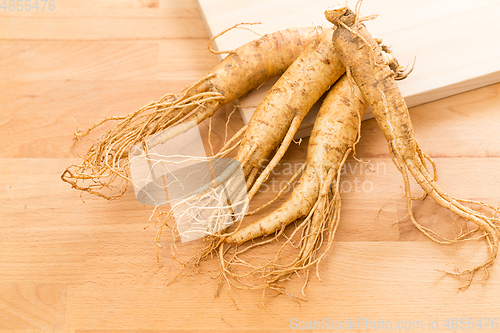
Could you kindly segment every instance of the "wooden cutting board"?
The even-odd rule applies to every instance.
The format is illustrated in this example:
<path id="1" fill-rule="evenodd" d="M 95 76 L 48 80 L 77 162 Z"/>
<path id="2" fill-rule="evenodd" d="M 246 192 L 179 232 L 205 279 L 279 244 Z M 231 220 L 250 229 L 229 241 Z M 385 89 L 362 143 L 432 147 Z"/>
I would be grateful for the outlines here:
<path id="1" fill-rule="evenodd" d="M 418 2 L 405 0 L 367 0 L 362 3 L 361 16 L 376 14 L 380 15 L 374 20 L 365 23 L 374 36 L 383 38 L 385 44 L 390 46 L 401 65 L 411 65 L 415 59 L 415 67 L 410 76 L 399 85 L 409 107 L 414 106 L 491 84 L 500 81 L 500 43 L 495 42 L 500 33 L 498 18 L 500 11 L 500 0 L 423 0 Z M 331 26 L 324 17 L 324 10 L 337 3 L 327 0 L 304 1 L 298 0 L 255 0 L 251 2 L 242 0 L 198 0 L 198 4 L 209 33 L 213 36 L 237 23 L 246 22 L 261 22 L 261 24 L 248 27 L 260 35 L 291 27 L 316 25 Z M 215 40 L 214 46 L 219 50 L 232 50 L 258 37 L 245 29 L 235 29 Z M 243 120 L 247 123 L 256 107 L 275 81 L 263 86 L 238 102 Z M 308 136 L 320 105 L 316 105 L 303 122 L 297 137 Z M 356 0 L 347 0 L 348 5 L 354 9 Z M 370 112 L 366 112 L 365 119 L 374 117 Z"/>

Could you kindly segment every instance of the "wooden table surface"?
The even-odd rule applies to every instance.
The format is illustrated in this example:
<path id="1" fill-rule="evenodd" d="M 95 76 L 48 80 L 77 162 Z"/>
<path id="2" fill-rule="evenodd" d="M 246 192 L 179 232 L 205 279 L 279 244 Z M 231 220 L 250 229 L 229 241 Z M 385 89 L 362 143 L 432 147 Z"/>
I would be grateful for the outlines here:
<path id="1" fill-rule="evenodd" d="M 370 321 L 373 327 L 413 328 L 417 331 L 429 331 L 438 325 L 439 330 L 459 328 L 461 317 L 479 333 L 499 325 L 500 271 L 498 261 L 489 270 L 489 279 L 482 281 L 480 272 L 467 290 L 459 291 L 464 282 L 441 272 L 484 255 L 485 242 L 477 241 L 448 246 L 435 244 L 419 233 L 406 218 L 401 177 L 391 161 L 385 141 L 373 119 L 364 122 L 357 155 L 372 164 L 372 170 L 350 158 L 345 169 L 342 216 L 334 244 L 321 266 L 321 282 L 314 276 L 306 289 L 308 301 L 299 304 L 285 296 L 261 298 L 261 293 L 232 289 L 229 297 L 227 284 L 220 287 L 220 296 L 216 298 L 218 266 L 215 259 L 205 261 L 198 270 L 190 266 L 173 284 L 167 285 L 181 270 L 166 247 L 160 251 L 161 265 L 156 262 L 155 227 L 144 228 L 153 208 L 138 203 L 130 190 L 122 200 L 111 202 L 75 191 L 59 179 L 66 166 L 79 161 L 77 154 L 85 151 L 85 143 L 74 146 L 73 132 L 78 127 L 86 128 L 106 116 L 126 114 L 168 92 L 177 92 L 201 77 L 217 64 L 217 57 L 207 52 L 208 36 L 194 0 L 88 0 L 55 1 L 55 10 L 21 11 L 0 10 L 0 330 L 71 331 L 196 331 L 247 330 L 284 331 L 301 327 L 315 321 L 355 331 L 365 331 Z M 500 200 L 500 83 L 410 109 L 420 147 L 437 161 L 441 186 L 452 196 L 480 200 L 496 206 Z M 422 223 L 450 235 L 454 217 L 428 199 L 415 204 L 415 214 Z M 292 146 L 277 172 L 282 180 L 288 178 L 286 170 L 303 162 L 307 140 Z M 213 124 L 221 129 L 230 108 L 220 110 Z M 255 198 L 257 203 L 266 201 L 273 194 L 269 191 Z M 236 117 L 231 123 L 232 131 L 242 123 Z M 189 253 L 190 244 L 179 248 Z M 221 137 L 215 135 L 214 142 L 220 144 Z M 167 246 L 170 239 L 166 236 L 162 242 Z M 482 318 L 482 330 L 476 324 Z"/>

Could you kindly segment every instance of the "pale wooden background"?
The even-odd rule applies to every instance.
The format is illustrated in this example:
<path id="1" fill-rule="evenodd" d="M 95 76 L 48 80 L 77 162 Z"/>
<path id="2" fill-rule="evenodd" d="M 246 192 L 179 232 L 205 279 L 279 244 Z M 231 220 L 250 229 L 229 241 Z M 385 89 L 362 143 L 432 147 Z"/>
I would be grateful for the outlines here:
<path id="1" fill-rule="evenodd" d="M 131 190 L 122 200 L 111 202 L 78 193 L 60 180 L 60 175 L 67 165 L 78 161 L 76 153 L 84 151 L 84 145 L 74 147 L 72 134 L 77 125 L 86 127 L 106 116 L 128 113 L 168 92 L 176 92 L 203 75 L 218 63 L 217 57 L 207 52 L 208 35 L 194 1 L 156 0 L 129 0 L 89 1 L 68 0 L 56 3 L 55 12 L 0 12 L 0 329 L 26 331 L 157 331 L 248 330 L 285 331 L 290 329 L 290 320 L 355 320 L 359 318 L 396 322 L 439 320 L 441 329 L 445 319 L 499 317 L 500 271 L 497 262 L 490 270 L 490 278 L 484 282 L 479 279 L 466 291 L 458 292 L 459 281 L 437 270 L 449 268 L 448 263 L 460 264 L 485 244 L 481 242 L 439 247 L 423 237 L 405 220 L 392 224 L 405 215 L 404 202 L 401 198 L 401 178 L 390 160 L 385 142 L 373 119 L 364 123 L 358 156 L 380 167 L 370 175 L 350 158 L 344 182 L 371 185 L 371 191 L 346 191 L 343 195 L 342 218 L 335 243 L 321 267 L 322 283 L 313 278 L 306 290 L 309 300 L 300 306 L 285 296 L 265 299 L 266 310 L 262 306 L 260 293 L 232 290 L 230 299 L 227 286 L 221 286 L 220 297 L 215 298 L 217 265 L 210 259 L 197 270 L 190 268 L 172 285 L 166 286 L 181 269 L 165 249 L 161 251 L 161 267 L 155 261 L 154 226 L 144 229 L 152 208 L 139 205 Z M 500 88 L 497 84 L 414 108 L 411 112 L 417 137 L 422 148 L 437 160 L 442 187 L 454 196 L 482 200 L 495 205 L 500 201 L 500 144 L 498 129 L 500 122 Z M 416 204 L 416 214 L 422 223 L 445 231 L 453 218 L 430 201 Z M 303 161 L 307 140 L 292 147 L 282 164 L 283 168 Z M 215 125 L 221 127 L 231 109 L 227 108 L 218 113 Z M 236 117 L 230 126 L 233 131 L 242 123 Z M 255 198 L 257 202 L 264 202 L 272 193 Z M 188 254 L 192 244 L 179 248 Z M 220 144 L 221 137 L 216 136 L 213 141 Z"/>

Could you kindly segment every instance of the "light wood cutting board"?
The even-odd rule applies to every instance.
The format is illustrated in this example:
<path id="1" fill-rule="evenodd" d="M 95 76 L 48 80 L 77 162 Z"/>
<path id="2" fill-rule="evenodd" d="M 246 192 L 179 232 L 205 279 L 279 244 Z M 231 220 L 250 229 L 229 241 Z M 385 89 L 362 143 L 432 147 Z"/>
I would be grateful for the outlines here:
<path id="1" fill-rule="evenodd" d="M 500 13 L 500 0 L 424 0 L 420 1 L 396 0 L 367 0 L 362 3 L 361 16 L 379 14 L 377 19 L 365 23 L 374 36 L 383 38 L 385 44 L 390 46 L 401 65 L 411 65 L 415 59 L 415 67 L 410 76 L 399 85 L 409 107 L 418 105 L 494 83 L 500 82 L 500 43 L 495 43 L 496 37 L 500 35 L 500 25 L 497 18 Z M 338 1 L 316 0 L 312 1 L 290 0 L 255 0 L 251 2 L 242 0 L 198 0 L 199 7 L 209 33 L 213 36 L 237 23 L 246 22 L 261 22 L 262 24 L 249 27 L 260 35 L 291 27 L 316 25 L 331 26 L 324 17 L 324 10 L 339 3 Z M 255 34 L 243 29 L 235 29 L 215 40 L 215 46 L 220 50 L 232 50 L 256 38 Z M 238 102 L 243 120 L 247 123 L 256 107 L 275 81 L 263 86 Z M 316 105 L 303 122 L 297 137 L 309 135 L 319 105 Z M 354 9 L 356 0 L 347 0 L 348 5 Z M 365 119 L 374 117 L 370 112 L 366 112 Z"/>

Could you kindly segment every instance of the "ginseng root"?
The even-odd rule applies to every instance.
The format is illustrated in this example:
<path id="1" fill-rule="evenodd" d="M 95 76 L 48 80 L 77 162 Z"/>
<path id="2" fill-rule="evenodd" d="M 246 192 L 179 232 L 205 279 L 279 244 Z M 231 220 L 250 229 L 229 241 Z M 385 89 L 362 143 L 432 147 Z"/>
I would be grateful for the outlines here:
<path id="1" fill-rule="evenodd" d="M 62 180 L 72 185 L 73 188 L 91 193 L 109 200 L 120 198 L 126 192 L 127 186 L 131 181 L 128 177 L 128 161 L 129 153 L 133 147 L 144 142 L 153 135 L 175 125 L 193 123 L 198 124 L 212 115 L 222 106 L 233 102 L 240 97 L 274 77 L 281 75 L 293 62 L 308 44 L 315 40 L 322 31 L 319 27 L 289 29 L 266 35 L 233 51 L 217 66 L 208 74 L 192 85 L 186 88 L 180 95 L 167 94 L 158 101 L 152 102 L 127 116 L 106 118 L 86 131 L 79 130 L 76 134 L 78 139 L 108 121 L 115 120 L 120 122 L 101 137 L 89 150 L 80 164 L 68 167 L 61 176 Z M 169 139 L 156 136 L 156 145 Z"/>
<path id="2" fill-rule="evenodd" d="M 457 276 L 469 273 L 469 286 L 474 274 L 480 269 L 487 270 L 497 256 L 499 244 L 499 231 L 497 226 L 498 218 L 489 217 L 460 203 L 473 201 L 454 198 L 446 194 L 436 183 L 437 174 L 431 175 L 425 162 L 430 161 L 435 172 L 435 165 L 431 158 L 421 150 L 415 138 L 407 107 L 403 97 L 394 79 L 394 74 L 384 62 L 380 48 L 356 14 L 346 7 L 339 7 L 325 12 L 326 18 L 336 26 L 332 40 L 336 51 L 340 54 L 342 62 L 346 66 L 347 74 L 354 80 L 361 90 L 388 142 L 389 148 L 396 166 L 403 175 L 407 210 L 412 223 L 422 232 L 433 241 L 442 244 L 449 244 L 471 239 L 473 232 L 465 231 L 452 240 L 440 235 L 416 221 L 412 212 L 412 198 L 408 176 L 408 171 L 429 197 L 437 203 L 462 218 L 475 224 L 478 228 L 474 230 L 480 233 L 480 238 L 486 239 L 489 252 L 488 258 L 483 262 L 472 267 L 463 269 L 458 268 L 453 272 L 449 272 Z"/>

